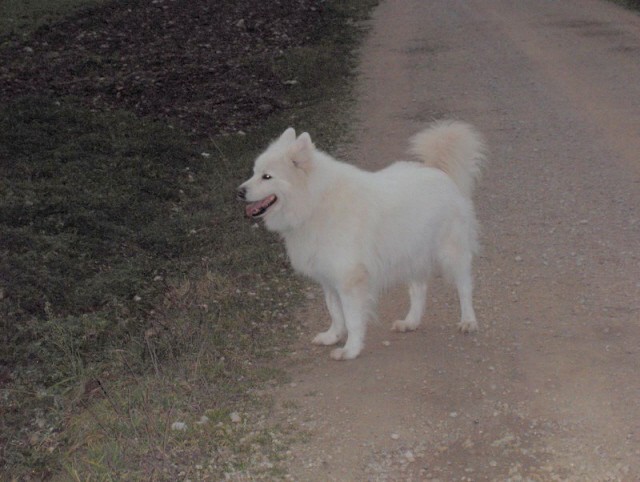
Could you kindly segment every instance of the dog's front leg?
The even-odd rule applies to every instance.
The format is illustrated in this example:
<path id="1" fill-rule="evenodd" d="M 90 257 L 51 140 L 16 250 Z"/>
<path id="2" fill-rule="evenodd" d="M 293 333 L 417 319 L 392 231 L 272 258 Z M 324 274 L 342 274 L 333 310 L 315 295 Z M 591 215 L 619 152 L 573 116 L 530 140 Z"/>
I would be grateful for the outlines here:
<path id="1" fill-rule="evenodd" d="M 326 304 L 331 317 L 331 324 L 328 330 L 320 333 L 313 339 L 312 343 L 319 345 L 334 345 L 343 339 L 346 334 L 346 329 L 343 311 L 339 296 L 335 289 L 330 286 L 323 286 Z"/>
<path id="2" fill-rule="evenodd" d="M 334 349 L 331 353 L 331 358 L 335 360 L 347 360 L 356 358 L 362 350 L 364 343 L 364 339 L 366 327 L 366 321 L 365 317 L 367 301 L 366 297 L 358 293 L 340 293 L 340 298 L 344 314 L 347 333 L 347 339 L 344 347 Z"/>
<path id="3" fill-rule="evenodd" d="M 364 339 L 366 328 L 366 320 L 369 310 L 372 297 L 369 292 L 368 271 L 363 267 L 358 267 L 351 274 L 347 283 L 338 290 L 338 294 L 342 308 L 347 334 L 347 339 L 344 347 L 334 349 L 331 353 L 331 357 L 335 360 L 346 360 L 356 358 L 362 350 L 364 343 Z"/>

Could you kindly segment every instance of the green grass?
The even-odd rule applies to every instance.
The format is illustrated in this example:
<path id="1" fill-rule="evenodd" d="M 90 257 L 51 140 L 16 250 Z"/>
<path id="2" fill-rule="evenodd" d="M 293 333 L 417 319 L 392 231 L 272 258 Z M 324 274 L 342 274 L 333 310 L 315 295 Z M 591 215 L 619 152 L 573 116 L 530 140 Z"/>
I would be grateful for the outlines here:
<path id="1" fill-rule="evenodd" d="M 621 5 L 627 8 L 640 11 L 640 0 L 612 0 L 613 2 Z"/>
<path id="2" fill-rule="evenodd" d="M 196 184 L 189 182 L 190 176 L 198 175 L 202 164 L 191 146 L 169 129 L 156 123 L 139 122 L 126 114 L 96 116 L 69 103 L 39 98 L 28 98 L 7 106 L 0 121 L 0 154 L 5 160 L 0 169 L 0 188 L 4 194 L 0 206 L 0 220 L 3 224 L 2 244 L 15 255 L 2 261 L 2 269 L 13 282 L 5 289 L 16 310 L 9 315 L 45 317 L 47 305 L 54 312 L 92 312 L 108 306 L 116 299 L 131 301 L 136 295 L 151 299 L 145 292 L 146 279 L 154 277 L 155 259 L 175 259 L 187 252 L 194 240 L 186 234 L 197 225 L 180 213 L 186 202 L 198 194 Z M 126 310 L 136 312 L 149 307 L 145 301 L 136 305 L 126 302 Z M 122 283 L 122 279 L 139 281 Z"/>
<path id="3" fill-rule="evenodd" d="M 270 402 L 258 388 L 285 379 L 274 363 L 298 331 L 291 316 L 304 285 L 291 274 L 280 240 L 242 218 L 242 208 L 234 199 L 234 188 L 249 174 L 255 154 L 287 125 L 310 131 L 319 146 L 330 149 L 345 138 L 353 60 L 346 46 L 354 47 L 360 33 L 353 23 L 363 18 L 372 1 L 347 2 L 328 2 L 314 43 L 289 52 L 271 66 L 284 78 L 296 80 L 289 93 L 290 110 L 269 119 L 249 134 L 200 141 L 167 123 L 138 118 L 128 112 L 96 112 L 84 107 L 80 99 L 32 97 L 0 102 L 0 362 L 10 370 L 11 380 L 0 386 L 4 409 L 0 421 L 0 478 L 75 480 L 163 480 L 221 478 L 226 473 L 251 473 L 267 479 L 281 477 L 280 455 L 294 435 L 288 427 L 271 427 L 264 418 Z M 43 10 L 34 18 L 35 4 L 24 4 L 25 27 L 47 19 Z M 172 422 L 186 422 L 187 431 L 171 430 Z M 1 9 L 18 8 L 18 3 L 2 3 Z M 239 423 L 230 420 L 233 411 L 242 415 Z"/>
<path id="4" fill-rule="evenodd" d="M 13 33 L 20 34 L 25 34 L 47 23 L 54 21 L 63 17 L 64 15 L 87 6 L 105 2 L 105 0 L 2 0 L 0 3 L 0 35 Z"/>
<path id="5" fill-rule="evenodd" d="M 81 407 L 88 411 L 80 419 L 94 421 L 96 431 L 116 434 L 121 443 L 111 447 L 122 459 L 107 466 L 115 473 L 150 450 L 145 441 L 139 454 L 126 445 L 135 434 L 134 428 L 159 411 L 157 404 L 179 410 L 185 399 L 179 383 L 197 384 L 197 399 L 215 400 L 213 407 L 241 398 L 246 388 L 264 380 L 269 368 L 252 369 L 257 361 L 274 355 L 273 342 L 281 343 L 294 332 L 282 329 L 285 312 L 298 298 L 299 282 L 291 277 L 279 241 L 245 221 L 233 197 L 234 189 L 250 167 L 254 142 L 263 141 L 262 136 L 221 139 L 212 146 L 193 146 L 185 134 L 160 123 L 138 119 L 126 113 L 99 114 L 87 111 L 72 101 L 26 98 L 5 107 L 0 115 L 1 174 L 0 225 L 1 246 L 0 359 L 10 368 L 16 381 L 6 393 L 7 416 L 1 422 L 7 448 L 3 460 L 10 472 L 43 474 L 65 460 L 56 449 L 68 445 L 69 432 L 61 430 L 69 413 Z M 86 474 L 94 466 L 75 462 L 69 466 Z M 165 437 L 165 433 L 154 425 L 146 437 Z M 122 380 L 138 388 L 123 396 Z M 101 409 L 89 409 L 95 396 L 103 400 Z M 154 393 L 146 397 L 132 395 L 140 390 Z M 122 421 L 122 413 L 139 415 Z M 120 396 L 128 402 L 111 403 Z M 97 392 L 90 390 L 99 381 Z"/>

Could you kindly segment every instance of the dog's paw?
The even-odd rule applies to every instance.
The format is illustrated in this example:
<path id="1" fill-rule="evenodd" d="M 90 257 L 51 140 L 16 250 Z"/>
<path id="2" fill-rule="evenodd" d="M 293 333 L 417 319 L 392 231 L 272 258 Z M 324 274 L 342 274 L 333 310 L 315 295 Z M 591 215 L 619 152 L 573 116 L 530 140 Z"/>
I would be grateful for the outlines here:
<path id="1" fill-rule="evenodd" d="M 354 359 L 358 356 L 359 352 L 354 352 L 344 348 L 337 348 L 332 350 L 330 356 L 334 360 L 341 361 Z"/>
<path id="2" fill-rule="evenodd" d="M 459 332 L 466 334 L 469 333 L 477 332 L 478 330 L 478 324 L 476 320 L 463 320 L 459 322 L 458 327 Z"/>
<path id="3" fill-rule="evenodd" d="M 407 321 L 408 320 L 396 320 L 392 325 L 391 331 L 402 332 L 414 331 L 417 329 L 418 325 Z"/>
<path id="4" fill-rule="evenodd" d="M 341 337 L 335 333 L 330 331 L 326 331 L 320 333 L 313 338 L 312 344 L 318 345 L 322 345 L 327 346 L 336 344 L 340 341 Z"/>

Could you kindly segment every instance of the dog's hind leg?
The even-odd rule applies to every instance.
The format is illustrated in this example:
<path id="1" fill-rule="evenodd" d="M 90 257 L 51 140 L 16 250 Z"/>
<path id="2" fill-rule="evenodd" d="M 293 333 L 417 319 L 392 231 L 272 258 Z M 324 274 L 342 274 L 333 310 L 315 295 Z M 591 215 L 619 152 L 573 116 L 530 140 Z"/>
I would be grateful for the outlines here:
<path id="1" fill-rule="evenodd" d="M 473 289 L 473 282 L 471 270 L 472 261 L 472 255 L 468 251 L 463 253 L 451 263 L 451 257 L 448 268 L 457 288 L 459 298 L 461 313 L 461 320 L 458 325 L 458 329 L 464 333 L 474 332 L 478 330 L 478 325 L 475 314 L 472 301 Z"/>
<path id="2" fill-rule="evenodd" d="M 313 344 L 320 345 L 332 345 L 337 343 L 343 339 L 346 334 L 346 329 L 344 316 L 342 306 L 337 292 L 331 287 L 325 286 L 324 289 L 326 304 L 331 317 L 331 323 L 330 327 L 327 331 L 319 333 L 312 341 Z"/>
<path id="3" fill-rule="evenodd" d="M 477 331 L 478 325 L 473 307 L 472 299 L 473 293 L 472 262 L 474 247 L 476 243 L 474 222 L 467 220 L 467 223 L 456 221 L 445 241 L 438 256 L 441 266 L 446 277 L 454 282 L 458 293 L 461 312 L 461 319 L 458 325 L 459 332 L 467 333 Z"/>
<path id="4" fill-rule="evenodd" d="M 460 302 L 461 312 L 461 320 L 458 326 L 459 330 L 464 333 L 474 332 L 478 330 L 478 325 L 472 303 L 472 279 L 470 266 L 469 262 L 469 268 L 455 278 Z"/>
<path id="5" fill-rule="evenodd" d="M 410 304 L 410 308 L 404 320 L 398 320 L 393 323 L 392 330 L 400 332 L 413 331 L 420 325 L 425 309 L 427 294 L 427 282 L 411 282 L 409 286 Z"/>

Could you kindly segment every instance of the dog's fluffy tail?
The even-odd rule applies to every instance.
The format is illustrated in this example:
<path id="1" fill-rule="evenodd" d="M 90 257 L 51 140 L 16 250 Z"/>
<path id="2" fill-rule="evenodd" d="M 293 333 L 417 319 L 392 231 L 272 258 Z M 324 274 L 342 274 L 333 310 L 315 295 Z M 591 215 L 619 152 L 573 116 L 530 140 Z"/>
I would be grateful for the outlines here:
<path id="1" fill-rule="evenodd" d="M 485 158 L 485 145 L 481 136 L 471 125 L 456 121 L 441 121 L 433 124 L 428 128 L 412 137 L 410 152 L 415 155 L 428 166 L 440 169 L 450 176 L 465 196 L 471 199 L 475 182 L 479 177 L 481 170 L 481 166 Z"/>

